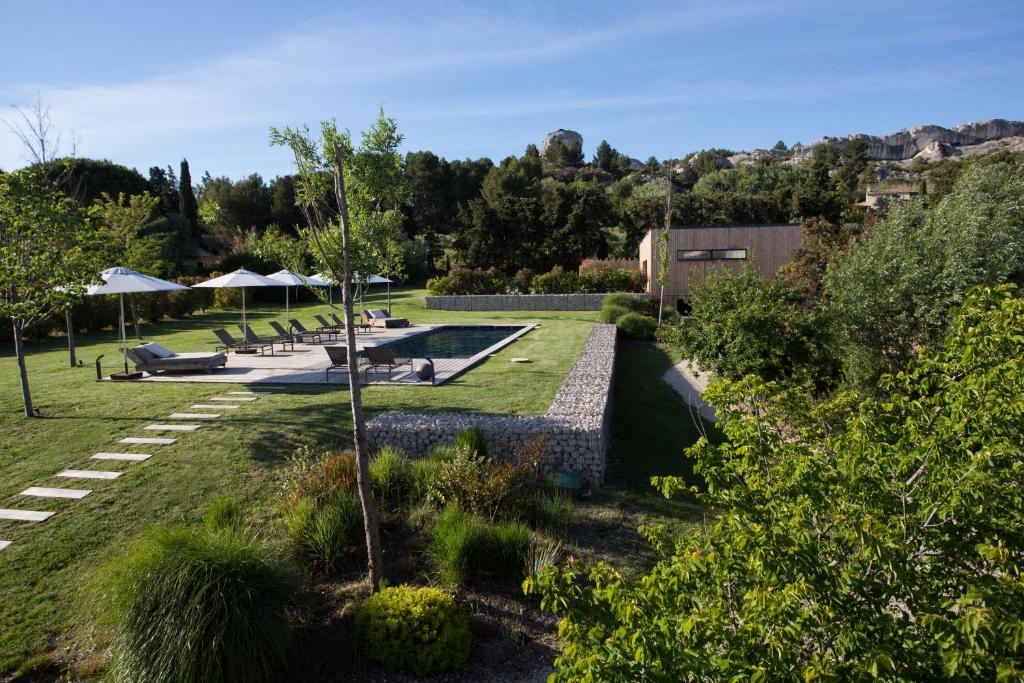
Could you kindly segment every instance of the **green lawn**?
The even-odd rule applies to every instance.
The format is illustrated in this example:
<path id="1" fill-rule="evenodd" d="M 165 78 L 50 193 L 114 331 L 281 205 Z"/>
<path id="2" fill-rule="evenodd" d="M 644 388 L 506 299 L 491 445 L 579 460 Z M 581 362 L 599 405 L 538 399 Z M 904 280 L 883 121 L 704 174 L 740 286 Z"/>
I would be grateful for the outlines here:
<path id="1" fill-rule="evenodd" d="M 102 353 L 108 373 L 121 357 L 113 331 L 79 338 L 79 355 L 86 367 L 69 369 L 63 338 L 29 344 L 28 364 L 35 402 L 43 417 L 29 420 L 22 416 L 16 368 L 10 345 L 0 345 L 0 507 L 58 510 L 59 514 L 42 524 L 0 521 L 0 537 L 15 544 L 0 553 L 0 673 L 10 671 L 36 653 L 88 648 L 88 620 L 83 614 L 87 578 L 105 560 L 118 554 L 141 529 L 156 523 L 197 521 L 210 501 L 227 494 L 244 502 L 256 519 L 273 517 L 278 490 L 274 470 L 298 444 L 345 447 L 351 432 L 346 390 L 336 387 L 296 386 L 246 405 L 195 433 L 181 433 L 175 445 L 118 447 L 119 437 L 144 434 L 139 428 L 223 392 L 244 388 L 237 385 L 96 382 L 91 362 Z M 421 289 L 393 292 L 393 311 L 415 322 L 539 321 L 541 327 L 453 382 L 440 387 L 372 386 L 363 392 L 368 411 L 463 411 L 543 413 L 572 365 L 597 316 L 591 313 L 460 313 L 424 310 Z M 686 443 L 673 443 L 660 454 L 615 446 L 618 454 L 633 452 L 623 482 L 637 488 L 636 494 L 615 493 L 614 480 L 606 505 L 658 516 L 666 512 L 648 492 L 639 492 L 639 479 L 663 471 Z M 238 312 L 218 312 L 143 327 L 146 336 L 178 350 L 201 350 L 213 347 L 212 327 L 234 328 Z M 652 345 L 628 345 L 620 359 L 617 386 L 656 380 L 657 352 Z M 16 494 L 29 485 L 91 488 L 95 492 L 79 502 L 24 498 Z M 55 479 L 57 471 L 72 467 L 125 470 L 118 480 L 89 482 Z M 132 464 L 88 460 L 91 454 L 105 449 L 154 453 L 148 462 Z M 647 438 L 634 409 L 616 411 L 621 437 Z M 283 307 L 263 306 L 250 310 L 250 320 L 259 331 L 267 319 L 283 317 Z M 667 420 L 686 417 L 678 401 L 656 407 Z M 300 305 L 297 317 L 309 323 L 326 305 Z M 663 438 L 693 440 L 682 422 Z M 508 362 L 511 356 L 529 356 L 534 362 L 520 366 Z M 630 399 L 619 387 L 616 400 Z"/>

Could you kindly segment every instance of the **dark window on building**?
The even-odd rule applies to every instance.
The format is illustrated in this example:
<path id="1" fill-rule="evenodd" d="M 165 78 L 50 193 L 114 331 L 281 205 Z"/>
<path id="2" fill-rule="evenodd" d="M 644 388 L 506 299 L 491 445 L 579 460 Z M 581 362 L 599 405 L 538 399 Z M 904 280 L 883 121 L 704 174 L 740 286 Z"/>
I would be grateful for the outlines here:
<path id="1" fill-rule="evenodd" d="M 716 249 L 712 251 L 712 258 L 716 260 L 739 260 L 747 258 L 747 249 Z"/>
<path id="2" fill-rule="evenodd" d="M 678 261 L 697 260 L 710 260 L 712 257 L 710 250 L 677 250 L 676 256 Z"/>

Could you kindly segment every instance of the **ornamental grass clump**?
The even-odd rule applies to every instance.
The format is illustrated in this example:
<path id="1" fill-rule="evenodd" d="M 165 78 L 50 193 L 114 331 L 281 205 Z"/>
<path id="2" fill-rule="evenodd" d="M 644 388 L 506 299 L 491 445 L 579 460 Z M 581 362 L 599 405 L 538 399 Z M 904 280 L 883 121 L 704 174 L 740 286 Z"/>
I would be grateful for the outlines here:
<path id="1" fill-rule="evenodd" d="M 509 522 L 493 524 L 454 505 L 449 505 L 439 515 L 431 532 L 431 539 L 427 549 L 427 555 L 435 569 L 440 580 L 449 584 L 461 584 L 489 575 L 510 576 L 520 571 L 530 543 L 531 536 L 529 528 L 518 522 Z"/>
<path id="2" fill-rule="evenodd" d="M 369 462 L 369 468 L 372 488 L 377 497 L 384 503 L 395 507 L 404 502 L 410 497 L 414 484 L 409 461 L 405 454 L 398 450 L 390 447 L 384 447 Z"/>
<path id="3" fill-rule="evenodd" d="M 99 600 L 112 625 L 112 670 L 116 681 L 178 682 L 277 681 L 286 675 L 294 638 L 287 616 L 300 590 L 299 578 L 284 553 L 256 536 L 227 529 L 214 530 L 167 527 L 152 529 L 122 557 L 109 566 Z"/>
<path id="4" fill-rule="evenodd" d="M 310 562 L 314 569 L 325 572 L 335 569 L 350 547 L 358 542 L 362 526 L 362 512 L 357 492 L 349 490 L 336 491 L 328 500 L 321 503 L 312 498 L 302 498 L 288 507 L 284 514 L 284 523 L 289 535 L 296 546 Z"/>
<path id="5" fill-rule="evenodd" d="M 369 658 L 389 669 L 404 671 L 417 676 L 434 675 L 463 666 L 469 657 L 472 641 L 467 618 L 450 594 L 434 588 L 418 588 L 402 585 L 385 588 L 368 599 L 357 614 L 356 627 L 362 638 Z"/>

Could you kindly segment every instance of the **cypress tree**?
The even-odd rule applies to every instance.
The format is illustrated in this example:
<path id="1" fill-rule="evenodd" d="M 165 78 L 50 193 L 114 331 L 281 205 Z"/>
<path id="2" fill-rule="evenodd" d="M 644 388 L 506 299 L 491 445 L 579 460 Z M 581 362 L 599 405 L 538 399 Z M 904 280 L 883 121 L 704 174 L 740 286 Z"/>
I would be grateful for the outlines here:
<path id="1" fill-rule="evenodd" d="M 198 241 L 200 237 L 198 208 L 198 204 L 192 187 L 189 166 L 187 160 L 183 159 L 180 168 L 179 195 L 180 199 L 179 212 L 190 221 L 192 237 Z"/>

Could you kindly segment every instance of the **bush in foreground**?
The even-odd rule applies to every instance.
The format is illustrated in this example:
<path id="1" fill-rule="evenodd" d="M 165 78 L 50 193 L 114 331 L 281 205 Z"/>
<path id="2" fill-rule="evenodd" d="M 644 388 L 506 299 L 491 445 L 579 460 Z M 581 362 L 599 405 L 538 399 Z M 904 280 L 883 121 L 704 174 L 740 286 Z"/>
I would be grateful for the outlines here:
<path id="1" fill-rule="evenodd" d="M 163 682 L 280 681 L 286 672 L 293 639 L 287 616 L 301 586 L 285 555 L 260 539 L 228 530 L 210 531 L 172 527 L 153 529 L 122 558 L 111 565 L 101 603 L 110 613 L 113 628 L 112 667 L 117 680 Z"/>
<path id="2" fill-rule="evenodd" d="M 383 589 L 365 602 L 357 615 L 357 629 L 362 636 L 369 657 L 386 668 L 404 671 L 420 676 L 433 675 L 461 667 L 469 657 L 471 645 L 471 635 L 466 617 L 450 595 L 435 588 L 416 588 L 406 585 Z"/>
<path id="3" fill-rule="evenodd" d="M 540 589 L 544 605 L 563 616 L 559 631 L 564 645 L 553 681 L 608 680 L 885 680 L 889 681 L 1018 680 L 1024 675 L 1024 641 L 1022 637 L 1024 493 L 1021 483 L 1024 401 L 1024 300 L 1013 287 L 970 291 L 941 348 L 923 350 L 905 371 L 882 378 L 878 397 L 861 400 L 850 394 L 816 405 L 803 393 L 752 377 L 712 385 L 707 392 L 727 438 L 717 445 L 702 438 L 688 451 L 706 484 L 700 500 L 718 512 L 715 522 L 671 542 L 659 542 L 660 560 L 642 578 L 626 577 L 605 563 L 545 570 L 525 587 Z M 667 495 L 688 490 L 683 481 L 669 476 L 656 482 Z"/>
<path id="4" fill-rule="evenodd" d="M 521 570 L 530 542 L 531 534 L 526 526 L 517 522 L 491 524 L 479 517 L 466 512 L 454 505 L 449 505 L 439 515 L 432 530 L 427 554 L 442 581 L 453 584 L 464 583 L 489 574 L 509 576 Z"/>

